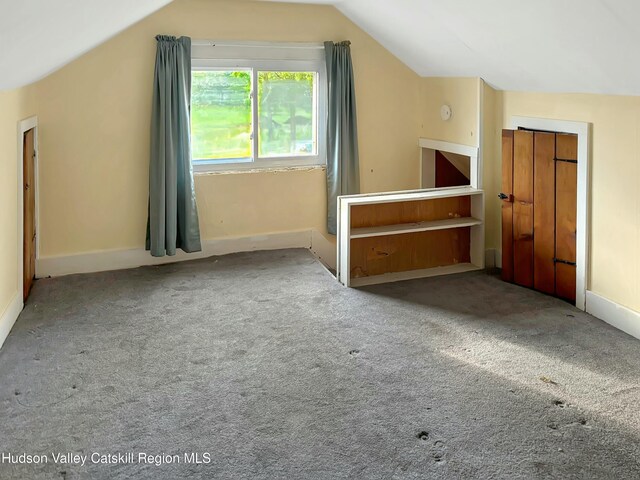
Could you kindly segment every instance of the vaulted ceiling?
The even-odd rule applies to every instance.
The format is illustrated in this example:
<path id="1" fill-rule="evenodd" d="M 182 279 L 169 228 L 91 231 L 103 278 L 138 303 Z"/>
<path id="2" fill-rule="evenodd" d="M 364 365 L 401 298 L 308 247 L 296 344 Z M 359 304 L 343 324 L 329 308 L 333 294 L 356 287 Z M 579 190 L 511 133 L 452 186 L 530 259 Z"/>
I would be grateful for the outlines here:
<path id="1" fill-rule="evenodd" d="M 98 45 L 171 1 L 166 0 L 0 0 L 0 90 L 21 86 L 36 81 Z"/>
<path id="2" fill-rule="evenodd" d="M 295 0 L 295 2 L 333 4 L 346 16 L 377 40 L 412 69 L 422 76 L 479 76 L 497 88 L 503 90 L 627 94 L 640 95 L 640 63 L 636 52 L 640 42 L 640 0 L 343 0 Z"/>
<path id="3" fill-rule="evenodd" d="M 640 1 L 634 0 L 287 0 L 293 3 L 320 3 L 333 5 L 421 76 L 458 76 L 481 77 L 498 89 L 507 90 L 625 94 L 640 95 L 640 64 L 635 53 L 640 41 L 640 30 L 636 25 L 640 17 Z M 41 78 L 166 4 L 172 0 L 32 0 L 26 1 L 0 0 L 0 90 L 22 85 Z"/>

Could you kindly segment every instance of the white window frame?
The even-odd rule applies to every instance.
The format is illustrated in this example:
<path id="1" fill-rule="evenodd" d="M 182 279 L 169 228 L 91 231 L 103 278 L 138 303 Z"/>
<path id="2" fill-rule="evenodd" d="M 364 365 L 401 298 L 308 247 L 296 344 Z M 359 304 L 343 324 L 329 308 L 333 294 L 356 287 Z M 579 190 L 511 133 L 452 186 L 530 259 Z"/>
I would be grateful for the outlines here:
<path id="1" fill-rule="evenodd" d="M 251 87 L 252 103 L 252 159 L 248 161 L 216 160 L 209 162 L 192 159 L 193 172 L 198 173 L 317 166 L 326 165 L 326 146 L 327 90 L 327 81 L 323 47 L 319 44 L 234 42 L 233 44 L 209 41 L 193 42 L 191 67 L 193 71 L 250 70 L 252 76 Z M 314 101 L 317 111 L 316 121 L 316 155 L 306 155 L 279 157 L 259 157 L 258 102 L 256 95 L 257 75 L 259 71 L 317 72 L 317 78 L 314 87 Z"/>

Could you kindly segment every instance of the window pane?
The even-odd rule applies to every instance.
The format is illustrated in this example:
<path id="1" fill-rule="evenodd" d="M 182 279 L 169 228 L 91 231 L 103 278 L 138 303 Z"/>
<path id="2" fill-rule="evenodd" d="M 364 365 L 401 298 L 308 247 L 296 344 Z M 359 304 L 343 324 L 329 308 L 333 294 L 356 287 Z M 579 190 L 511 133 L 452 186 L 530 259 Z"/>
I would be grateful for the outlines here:
<path id="1" fill-rule="evenodd" d="M 314 93 L 315 89 L 316 73 L 311 72 L 262 71 L 258 73 L 259 153 L 261 157 L 312 155 L 317 154 L 316 135 L 316 118 Z"/>
<path id="2" fill-rule="evenodd" d="M 249 71 L 193 71 L 191 103 L 192 155 L 194 160 L 239 159 L 251 157 L 251 101 L 250 97 L 251 85 L 251 76 Z"/>

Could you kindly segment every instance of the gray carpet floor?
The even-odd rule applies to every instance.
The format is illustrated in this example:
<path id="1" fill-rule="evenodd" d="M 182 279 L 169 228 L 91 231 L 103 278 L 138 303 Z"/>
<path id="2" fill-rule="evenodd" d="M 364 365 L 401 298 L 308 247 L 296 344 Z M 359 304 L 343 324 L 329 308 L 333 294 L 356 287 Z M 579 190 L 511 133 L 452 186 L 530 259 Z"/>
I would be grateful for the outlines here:
<path id="1" fill-rule="evenodd" d="M 270 479 L 467 479 L 572 478 L 640 479 L 640 342 L 559 300 L 501 282 L 499 278 L 481 272 L 353 289 L 343 288 L 305 249 L 238 254 L 184 263 L 37 281 L 26 307 L 0 352 L 0 453 L 47 455 L 48 462 L 37 465 L 0 464 L 1 479 L 154 479 L 171 478 Z M 135 453 L 132 463 L 82 465 L 53 462 L 52 453 L 104 454 Z M 157 465 L 138 461 L 138 453 L 179 455 L 180 462 Z M 188 463 L 183 454 L 199 453 L 202 463 Z"/>

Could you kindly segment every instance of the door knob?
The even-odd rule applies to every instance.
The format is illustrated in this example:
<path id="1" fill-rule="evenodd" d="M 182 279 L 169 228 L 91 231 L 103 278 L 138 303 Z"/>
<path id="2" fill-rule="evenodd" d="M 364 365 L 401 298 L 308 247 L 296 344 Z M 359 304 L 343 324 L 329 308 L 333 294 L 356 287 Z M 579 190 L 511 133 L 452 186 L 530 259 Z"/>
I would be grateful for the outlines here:
<path id="1" fill-rule="evenodd" d="M 498 195 L 499 198 L 504 201 L 513 202 L 513 195 L 511 194 L 506 194 L 501 192 Z"/>

